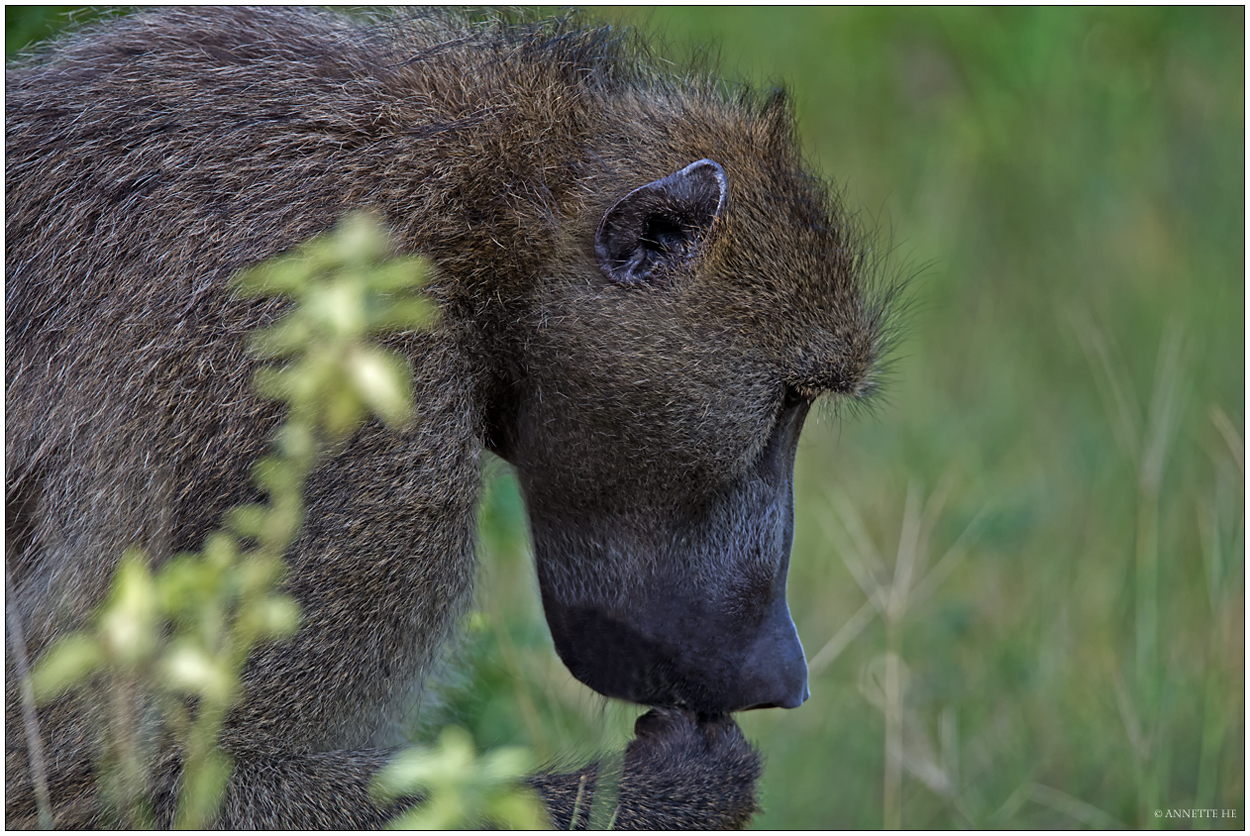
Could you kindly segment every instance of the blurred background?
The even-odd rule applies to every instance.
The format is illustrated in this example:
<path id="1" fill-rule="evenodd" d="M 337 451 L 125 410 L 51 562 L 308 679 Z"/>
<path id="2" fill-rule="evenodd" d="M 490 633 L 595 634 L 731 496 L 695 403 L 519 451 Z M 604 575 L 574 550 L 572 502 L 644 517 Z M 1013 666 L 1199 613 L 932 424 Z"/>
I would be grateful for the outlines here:
<path id="1" fill-rule="evenodd" d="M 828 413 L 807 425 L 798 458 L 790 605 L 810 660 L 812 697 L 800 710 L 747 712 L 739 721 L 767 758 L 758 828 L 1141 827 L 1244 827 L 1245 9 L 785 9 L 781 8 L 596 9 L 596 16 L 656 33 L 656 51 L 676 61 L 716 44 L 725 78 L 790 88 L 807 156 L 870 231 L 884 277 L 913 276 L 911 304 L 884 396 L 868 414 Z M 572 762 L 628 740 L 638 708 L 608 703 L 571 679 L 555 655 L 541 615 L 520 498 L 505 465 L 495 461 L 483 510 L 479 604 L 439 686 L 425 701 L 414 734 L 425 739 L 447 721 L 467 726 L 480 746 L 530 744 L 542 757 Z M 72 6 L 5 8 L 7 51 L 56 31 Z M 1217 811 L 1214 818 L 1176 818 L 1196 809 Z"/>

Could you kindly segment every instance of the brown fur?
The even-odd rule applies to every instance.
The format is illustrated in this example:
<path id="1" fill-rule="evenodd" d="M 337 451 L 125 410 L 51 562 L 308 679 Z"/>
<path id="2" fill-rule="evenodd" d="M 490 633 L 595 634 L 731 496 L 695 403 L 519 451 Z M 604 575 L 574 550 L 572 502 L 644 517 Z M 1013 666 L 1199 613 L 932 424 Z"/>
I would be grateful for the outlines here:
<path id="1" fill-rule="evenodd" d="M 482 447 L 510 452 L 521 389 L 575 401 L 583 433 L 527 406 L 561 454 L 577 502 L 724 482 L 762 454 L 779 392 L 863 394 L 872 387 L 883 313 L 863 297 L 856 243 L 820 185 L 803 173 L 785 100 L 731 97 L 706 80 L 664 79 L 615 32 L 560 24 L 470 24 L 438 14 L 376 22 L 296 9 L 149 11 L 80 32 L 9 69 L 6 85 L 6 510 L 9 607 L 22 622 L 32 658 L 96 607 L 122 548 L 140 543 L 157 559 L 198 545 L 226 508 L 252 497 L 247 473 L 280 416 L 248 386 L 258 362 L 246 352 L 245 334 L 273 320 L 276 304 L 236 300 L 226 286 L 232 273 L 328 229 L 350 209 L 372 209 L 392 229 L 399 251 L 427 253 L 439 267 L 432 291 L 443 312 L 438 330 L 393 339 L 414 363 L 417 422 L 400 435 L 369 424 L 310 480 L 306 529 L 289 555 L 291 585 L 306 618 L 296 638 L 261 650 L 248 665 L 247 697 L 223 735 L 238 764 L 220 823 L 227 827 L 358 827 L 382 821 L 364 787 L 394 741 L 394 727 L 469 597 Z M 617 827 L 740 826 L 752 815 L 759 761 L 730 720 L 701 721 L 674 713 L 631 745 Z M 733 197 L 694 273 L 669 285 L 620 292 L 596 270 L 592 244 L 599 219 L 620 195 L 704 157 L 726 170 Z M 87 760 L 89 725 L 70 699 L 40 712 L 59 827 L 100 822 Z M 6 824 L 30 825 L 33 807 L 10 659 L 7 664 Z M 578 775 L 535 778 L 560 824 L 568 821 Z M 156 796 L 170 798 L 177 767 L 170 765 Z M 628 476 L 639 461 L 655 463 L 644 483 Z M 631 381 L 627 398 L 604 381 Z"/>

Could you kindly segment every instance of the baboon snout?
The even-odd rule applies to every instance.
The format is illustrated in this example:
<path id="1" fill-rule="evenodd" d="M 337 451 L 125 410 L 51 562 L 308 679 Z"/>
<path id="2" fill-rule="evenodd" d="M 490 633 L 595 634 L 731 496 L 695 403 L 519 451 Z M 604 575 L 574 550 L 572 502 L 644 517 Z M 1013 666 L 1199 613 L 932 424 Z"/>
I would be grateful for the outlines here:
<path id="1" fill-rule="evenodd" d="M 740 613 L 714 609 L 698 597 L 663 589 L 644 604 L 619 609 L 596 605 L 567 605 L 544 593 L 544 606 L 557 651 L 575 678 L 604 695 L 650 706 L 677 706 L 709 714 L 773 707 L 796 708 L 808 698 L 806 658 L 783 596 L 770 604 L 759 619 L 742 618 Z"/>

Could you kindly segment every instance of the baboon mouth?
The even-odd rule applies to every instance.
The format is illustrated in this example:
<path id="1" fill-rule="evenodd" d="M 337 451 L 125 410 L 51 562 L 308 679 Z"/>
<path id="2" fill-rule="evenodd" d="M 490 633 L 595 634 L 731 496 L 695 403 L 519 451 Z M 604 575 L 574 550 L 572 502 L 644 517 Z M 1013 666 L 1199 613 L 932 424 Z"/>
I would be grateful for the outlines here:
<path id="1" fill-rule="evenodd" d="M 810 697 L 810 691 L 805 685 L 802 694 L 794 698 L 788 699 L 778 702 L 771 702 L 755 704 L 742 709 L 742 711 L 749 711 L 761 709 L 778 708 L 791 709 L 799 707 L 803 703 Z"/>
<path id="2" fill-rule="evenodd" d="M 649 613 L 635 612 L 632 619 L 593 607 L 567 606 L 544 596 L 544 608 L 557 652 L 575 678 L 605 696 L 654 707 L 683 707 L 694 712 L 720 714 L 773 707 L 798 708 L 808 697 L 806 662 L 787 610 L 780 608 L 785 624 L 764 623 L 743 635 L 733 635 L 709 613 L 673 628 L 665 622 L 647 623 Z M 657 635 L 675 636 L 669 640 L 656 640 Z"/>

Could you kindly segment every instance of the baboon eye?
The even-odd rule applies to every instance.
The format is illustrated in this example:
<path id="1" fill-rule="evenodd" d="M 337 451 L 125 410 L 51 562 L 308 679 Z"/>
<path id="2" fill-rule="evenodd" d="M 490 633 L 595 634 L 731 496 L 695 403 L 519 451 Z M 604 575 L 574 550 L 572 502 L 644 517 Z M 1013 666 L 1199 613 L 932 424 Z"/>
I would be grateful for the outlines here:
<path id="1" fill-rule="evenodd" d="M 809 401 L 809 398 L 802 393 L 799 389 L 791 385 L 787 384 L 784 389 L 782 404 L 784 409 L 791 409 Z"/>

